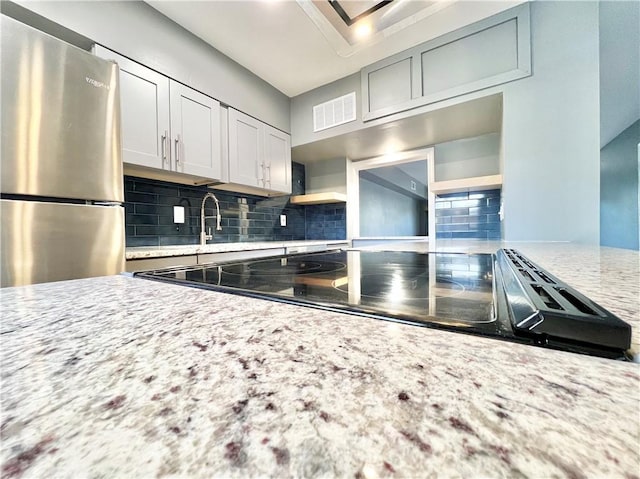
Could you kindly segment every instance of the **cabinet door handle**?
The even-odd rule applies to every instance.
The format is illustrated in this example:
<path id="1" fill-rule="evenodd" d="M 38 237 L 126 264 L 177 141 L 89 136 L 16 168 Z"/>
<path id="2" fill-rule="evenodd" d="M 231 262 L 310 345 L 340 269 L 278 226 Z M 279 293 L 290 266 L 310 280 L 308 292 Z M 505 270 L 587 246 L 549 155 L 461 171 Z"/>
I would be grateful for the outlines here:
<path id="1" fill-rule="evenodd" d="M 167 130 L 165 130 L 164 135 L 161 136 L 161 153 L 163 162 L 163 166 L 167 158 L 167 153 L 166 155 L 167 149 L 167 144 L 168 134 Z"/>
<path id="2" fill-rule="evenodd" d="M 180 163 L 180 137 L 178 134 L 175 140 L 175 145 L 176 163 L 176 168 Z"/>
<path id="3" fill-rule="evenodd" d="M 266 174 L 265 170 L 265 166 L 264 162 L 260 164 L 262 172 L 262 176 L 261 180 L 263 184 L 263 187 L 265 187 L 266 183 L 265 178 Z"/>
<path id="4" fill-rule="evenodd" d="M 268 164 L 266 167 L 266 168 L 268 171 L 268 178 L 267 180 L 271 188 L 271 164 Z"/>

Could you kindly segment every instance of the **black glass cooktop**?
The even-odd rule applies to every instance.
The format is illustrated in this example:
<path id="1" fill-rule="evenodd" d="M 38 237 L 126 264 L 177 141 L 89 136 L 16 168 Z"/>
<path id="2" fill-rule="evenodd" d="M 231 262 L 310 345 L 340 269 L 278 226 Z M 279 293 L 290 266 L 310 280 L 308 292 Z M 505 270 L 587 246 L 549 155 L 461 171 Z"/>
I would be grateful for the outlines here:
<path id="1" fill-rule="evenodd" d="M 152 273 L 154 277 L 195 284 L 201 284 L 253 295 L 284 299 L 313 305 L 386 316 L 409 322 L 447 324 L 496 332 L 495 318 L 492 314 L 493 296 L 493 263 L 491 255 L 427 254 L 395 252 L 338 251 L 271 258 L 231 264 L 209 265 Z"/>
<path id="2" fill-rule="evenodd" d="M 408 252 L 342 250 L 330 252 L 281 256 L 256 260 L 175 268 L 138 273 L 139 277 L 326 309 L 416 325 L 440 328 L 618 358 L 629 345 L 630 331 L 628 325 L 565 285 L 514 250 L 501 250 L 496 254 L 421 253 Z"/>

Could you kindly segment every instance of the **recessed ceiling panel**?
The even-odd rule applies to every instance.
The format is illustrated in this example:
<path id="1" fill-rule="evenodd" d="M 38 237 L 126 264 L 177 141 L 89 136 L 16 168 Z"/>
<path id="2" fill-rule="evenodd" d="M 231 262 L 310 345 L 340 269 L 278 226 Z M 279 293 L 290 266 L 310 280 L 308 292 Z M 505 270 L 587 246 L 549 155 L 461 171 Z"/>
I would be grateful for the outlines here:
<path id="1" fill-rule="evenodd" d="M 366 18 L 380 9 L 393 2 L 395 0 L 367 1 L 356 1 L 334 0 L 328 0 L 329 3 L 339 15 L 346 25 L 350 26 L 355 23 Z"/>
<path id="2" fill-rule="evenodd" d="M 379 0 L 357 0 L 353 1 L 337 0 L 329 1 L 329 2 L 340 6 L 352 19 L 356 17 L 361 15 L 366 12 L 380 7 L 387 3 L 390 3 L 394 0 L 387 0 L 383 1 Z"/>
<path id="3" fill-rule="evenodd" d="M 297 0 L 339 55 L 347 57 L 354 53 L 364 46 L 368 46 L 384 38 L 433 14 L 452 3 L 452 1 L 442 0 L 364 0 L 360 1 L 342 0 Z"/>

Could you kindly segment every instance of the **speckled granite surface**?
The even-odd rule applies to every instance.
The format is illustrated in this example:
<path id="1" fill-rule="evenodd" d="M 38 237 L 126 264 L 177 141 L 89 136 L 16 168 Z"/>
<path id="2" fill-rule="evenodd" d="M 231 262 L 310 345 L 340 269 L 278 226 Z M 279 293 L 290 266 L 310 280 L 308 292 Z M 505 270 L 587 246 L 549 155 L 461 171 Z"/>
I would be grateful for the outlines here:
<path id="1" fill-rule="evenodd" d="M 3 289 L 0 349 L 2 372 L 1 451 L 2 477 L 357 477 L 608 477 L 637 478 L 640 467 L 640 371 L 637 365 L 492 340 L 130 278 L 117 276 Z M 628 304 L 622 310 L 637 316 L 638 256 L 615 250 L 600 250 L 597 266 L 567 264 L 593 253 L 576 248 L 534 245 L 520 250 L 612 311 L 617 301 Z M 636 261 L 616 273 L 608 269 L 616 258 Z M 586 290 L 618 277 L 600 296 Z"/>
<path id="2" fill-rule="evenodd" d="M 249 242 L 227 243 L 213 243 L 202 246 L 198 244 L 190 245 L 177 245 L 153 247 L 132 247 L 126 248 L 125 255 L 126 259 L 132 259 L 153 258 L 202 254 L 247 251 L 275 248 L 281 248 L 303 246 L 346 244 L 346 240 L 330 240 L 322 241 L 306 240 L 304 241 L 281 241 Z"/>

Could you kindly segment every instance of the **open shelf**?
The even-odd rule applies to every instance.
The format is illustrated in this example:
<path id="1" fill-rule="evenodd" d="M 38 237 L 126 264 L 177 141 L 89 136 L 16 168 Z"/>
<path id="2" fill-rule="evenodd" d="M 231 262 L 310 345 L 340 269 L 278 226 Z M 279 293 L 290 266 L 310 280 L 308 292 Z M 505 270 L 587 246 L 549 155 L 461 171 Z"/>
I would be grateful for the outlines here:
<path id="1" fill-rule="evenodd" d="M 346 194 L 335 192 L 325 192 L 321 193 L 317 193 L 293 196 L 289 199 L 291 204 L 306 205 L 320 204 L 341 203 L 346 202 L 347 198 Z"/>
<path id="2" fill-rule="evenodd" d="M 501 188 L 503 179 L 501 174 L 497 175 L 492 175 L 460 179 L 444 181 L 437 181 L 429 183 L 430 191 L 437 195 L 452 193 L 474 191 Z"/>

